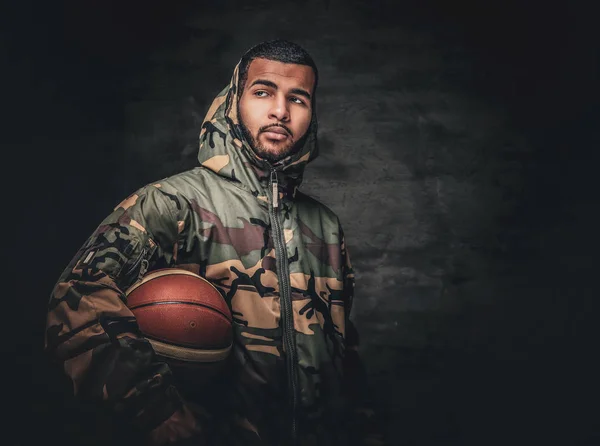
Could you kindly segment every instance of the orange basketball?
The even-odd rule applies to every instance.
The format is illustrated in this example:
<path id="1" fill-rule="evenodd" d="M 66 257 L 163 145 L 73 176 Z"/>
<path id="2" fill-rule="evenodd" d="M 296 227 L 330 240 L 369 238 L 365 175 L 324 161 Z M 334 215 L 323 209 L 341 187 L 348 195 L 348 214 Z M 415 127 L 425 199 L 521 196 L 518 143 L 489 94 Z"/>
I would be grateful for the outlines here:
<path id="1" fill-rule="evenodd" d="M 232 316 L 228 306 L 221 294 L 210 282 L 198 275 L 187 270 L 175 268 L 166 268 L 150 272 L 126 291 L 127 305 L 136 318 L 141 331 L 151 344 L 158 355 L 179 366 L 220 364 L 226 360 L 232 347 Z"/>

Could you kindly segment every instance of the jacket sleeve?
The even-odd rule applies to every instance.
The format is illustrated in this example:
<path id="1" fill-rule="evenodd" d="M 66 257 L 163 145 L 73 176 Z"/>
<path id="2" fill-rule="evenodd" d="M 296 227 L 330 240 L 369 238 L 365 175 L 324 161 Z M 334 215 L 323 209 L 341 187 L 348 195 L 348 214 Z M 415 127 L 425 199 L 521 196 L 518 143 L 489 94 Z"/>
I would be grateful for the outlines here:
<path id="1" fill-rule="evenodd" d="M 51 294 L 48 306 L 45 342 L 45 351 L 51 360 L 61 366 L 71 382 L 74 396 L 82 401 L 98 405 L 142 438 L 153 438 L 158 445 L 178 438 L 178 432 L 192 432 L 196 429 L 194 416 L 190 413 L 173 384 L 169 367 L 156 359 L 151 345 L 141 334 L 134 316 L 127 307 L 124 291 L 143 275 L 146 270 L 169 266 L 178 239 L 177 198 L 163 192 L 158 185 L 143 187 L 119 204 L 101 223 L 83 245 L 60 276 Z"/>
<path id="2" fill-rule="evenodd" d="M 342 258 L 346 317 L 345 336 L 345 349 L 343 362 L 344 374 L 344 391 L 349 405 L 348 424 L 350 432 L 349 438 L 357 445 L 376 446 L 387 444 L 384 438 L 384 430 L 380 416 L 374 410 L 374 402 L 370 396 L 367 370 L 359 352 L 360 341 L 358 332 L 354 324 L 350 319 L 354 297 L 355 281 L 355 276 L 347 246 L 345 242 L 342 229 L 340 229 L 342 236 Z"/>

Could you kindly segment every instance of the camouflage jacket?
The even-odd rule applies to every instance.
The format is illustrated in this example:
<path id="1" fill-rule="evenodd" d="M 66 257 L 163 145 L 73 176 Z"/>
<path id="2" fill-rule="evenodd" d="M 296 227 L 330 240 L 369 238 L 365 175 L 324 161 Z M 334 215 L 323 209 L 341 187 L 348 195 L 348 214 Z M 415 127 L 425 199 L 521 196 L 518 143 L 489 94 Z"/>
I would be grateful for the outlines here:
<path id="1" fill-rule="evenodd" d="M 235 427 L 245 431 L 237 440 L 229 439 L 225 444 L 291 444 L 295 437 L 300 444 L 347 444 L 348 408 L 357 383 L 348 378 L 346 352 L 355 351 L 345 338 L 353 299 L 354 277 L 340 222 L 332 210 L 298 190 L 306 164 L 317 156 L 316 113 L 302 150 L 272 166 L 257 158 L 244 140 L 237 121 L 237 66 L 229 85 L 215 98 L 204 120 L 200 134 L 199 167 L 146 185 L 121 202 L 98 226 L 61 275 L 51 295 L 47 320 L 46 351 L 63 366 L 77 396 L 87 401 L 97 401 L 117 414 L 117 418 L 144 432 L 155 428 L 186 402 L 186 394 L 175 386 L 170 367 L 158 359 L 152 347 L 140 332 L 131 311 L 127 307 L 124 291 L 150 270 L 167 267 L 185 268 L 207 278 L 222 293 L 233 314 L 234 343 L 227 372 L 227 384 L 220 398 Z"/>

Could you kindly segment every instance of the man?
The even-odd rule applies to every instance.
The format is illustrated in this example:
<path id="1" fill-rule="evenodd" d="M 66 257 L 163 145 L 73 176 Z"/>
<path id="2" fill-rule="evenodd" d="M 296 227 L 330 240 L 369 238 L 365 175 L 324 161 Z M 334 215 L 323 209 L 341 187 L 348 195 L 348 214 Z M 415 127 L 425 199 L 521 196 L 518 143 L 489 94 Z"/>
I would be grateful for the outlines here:
<path id="1" fill-rule="evenodd" d="M 118 423 L 132 428 L 146 444 L 161 445 L 188 439 L 193 444 L 319 445 L 352 444 L 354 440 L 366 441 L 354 412 L 363 400 L 364 379 L 349 318 L 352 305 L 354 277 L 340 222 L 331 210 L 298 190 L 306 164 L 317 156 L 316 91 L 319 73 L 311 57 L 297 44 L 279 40 L 261 43 L 248 51 L 235 68 L 230 84 L 217 96 L 208 111 L 200 133 L 199 167 L 146 185 L 119 204 L 87 240 L 60 277 L 50 298 L 46 339 L 47 351 L 62 364 L 79 399 L 96 402 L 114 413 Z M 159 361 L 127 307 L 124 291 L 150 270 L 167 267 L 185 268 L 206 278 L 220 290 L 234 314 L 234 345 L 223 383 L 215 398 L 193 396 L 177 386 L 169 365 Z"/>

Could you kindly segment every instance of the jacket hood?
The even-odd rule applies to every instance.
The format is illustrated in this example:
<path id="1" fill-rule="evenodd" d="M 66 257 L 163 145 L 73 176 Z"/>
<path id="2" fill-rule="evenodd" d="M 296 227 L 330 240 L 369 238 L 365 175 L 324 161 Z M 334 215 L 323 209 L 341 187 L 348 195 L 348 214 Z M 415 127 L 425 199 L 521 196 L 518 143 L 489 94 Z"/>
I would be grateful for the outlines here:
<path id="1" fill-rule="evenodd" d="M 313 109 L 311 121 L 303 146 L 295 153 L 273 164 L 257 156 L 250 147 L 243 134 L 238 118 L 238 92 L 240 60 L 235 68 L 230 83 L 216 96 L 203 121 L 200 134 L 198 159 L 201 165 L 230 180 L 237 182 L 265 201 L 271 172 L 276 171 L 279 184 L 280 198 L 284 200 L 292 199 L 301 183 L 306 165 L 318 156 L 316 104 L 313 99 Z"/>

